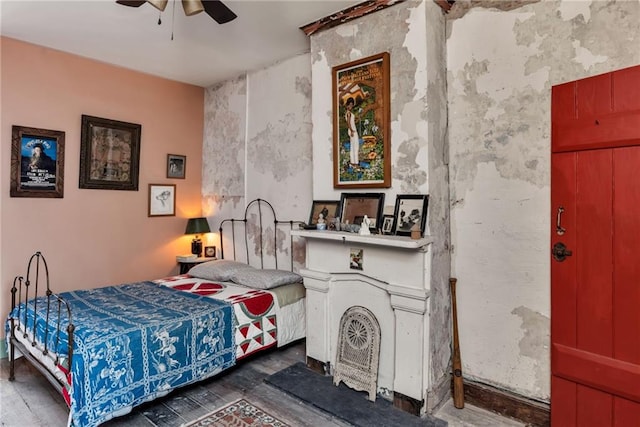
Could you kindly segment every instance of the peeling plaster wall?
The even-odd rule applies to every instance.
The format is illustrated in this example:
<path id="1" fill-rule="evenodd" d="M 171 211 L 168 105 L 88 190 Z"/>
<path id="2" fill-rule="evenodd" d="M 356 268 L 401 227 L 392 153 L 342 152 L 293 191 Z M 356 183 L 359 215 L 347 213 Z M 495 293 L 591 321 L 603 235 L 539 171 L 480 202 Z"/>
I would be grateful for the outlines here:
<path id="1" fill-rule="evenodd" d="M 206 89 L 205 94 L 205 117 L 204 128 L 202 186 L 203 206 L 203 214 L 208 217 L 212 230 L 217 230 L 222 219 L 242 214 L 245 206 L 245 150 L 246 113 L 247 95 L 246 90 L 247 84 L 245 75 Z"/>
<path id="2" fill-rule="evenodd" d="M 433 1 L 407 1 L 315 34 L 311 38 L 313 149 L 313 199 L 339 200 L 342 189 L 333 189 L 332 131 L 333 127 L 331 67 L 383 52 L 390 53 L 391 85 L 390 91 L 392 188 L 386 189 L 369 189 L 364 191 L 385 193 L 386 212 L 393 213 L 397 194 L 430 194 L 426 234 L 434 236 L 435 242 L 431 247 L 431 282 L 430 313 L 429 348 L 425 350 L 429 360 L 429 387 L 442 387 L 446 379 L 450 356 L 450 329 L 448 280 L 450 267 L 449 247 L 448 171 L 445 163 L 446 143 L 445 139 L 446 121 L 445 21 L 441 10 Z M 442 391 L 438 390 L 427 398 L 438 404 Z M 432 403 L 426 402 L 429 410 Z"/>
<path id="3" fill-rule="evenodd" d="M 307 220 L 312 202 L 312 193 L 311 100 L 311 72 L 308 54 L 297 56 L 268 68 L 249 74 L 248 83 L 249 102 L 248 107 L 247 150 L 247 168 L 246 172 L 247 198 L 252 199 L 258 197 L 265 198 L 278 208 L 277 213 L 283 219 L 292 219 Z"/>
<path id="4" fill-rule="evenodd" d="M 549 235 L 550 183 L 550 90 L 553 85 L 640 64 L 640 1 L 632 0 L 615 2 L 593 1 L 547 1 L 525 5 L 509 11 L 473 7 L 459 18 L 453 13 L 447 23 L 447 53 L 451 199 L 452 274 L 458 278 L 458 315 L 464 376 L 541 400 L 549 400 L 550 362 L 549 348 L 550 278 Z"/>
<path id="5" fill-rule="evenodd" d="M 246 203 L 256 198 L 266 199 L 274 208 L 279 220 L 306 220 L 312 203 L 311 140 L 311 91 L 309 54 L 297 56 L 271 66 L 225 82 L 207 89 L 205 95 L 205 134 L 203 154 L 203 211 L 216 231 L 222 218 L 243 218 Z M 283 232 L 276 235 L 279 258 L 279 268 L 288 268 L 288 233 Z M 304 246 L 296 245 L 293 255 L 299 265 L 304 262 Z M 272 254 L 275 249 L 271 237 L 264 240 L 268 254 Z M 249 227 L 254 249 L 259 239 L 255 234 L 255 227 Z M 219 235 L 209 235 L 209 244 L 219 244 Z M 225 233 L 225 248 L 231 248 Z"/>

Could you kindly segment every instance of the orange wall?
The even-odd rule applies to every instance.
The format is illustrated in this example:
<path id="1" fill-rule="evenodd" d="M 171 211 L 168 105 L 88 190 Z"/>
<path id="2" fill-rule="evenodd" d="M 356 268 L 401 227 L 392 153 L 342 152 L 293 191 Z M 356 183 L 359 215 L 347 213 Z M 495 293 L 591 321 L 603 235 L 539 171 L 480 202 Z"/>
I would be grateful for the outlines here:
<path id="1" fill-rule="evenodd" d="M 201 182 L 204 111 L 204 89 L 112 66 L 99 62 L 3 37 L 0 41 L 1 68 L 0 135 L 0 209 L 0 318 L 5 319 L 10 306 L 10 286 L 15 275 L 26 274 L 26 264 L 32 252 L 41 251 L 47 259 L 52 287 L 56 291 L 61 291 L 156 278 L 177 272 L 175 254 L 190 253 L 190 238 L 183 235 L 187 217 L 201 215 Z M 139 191 L 78 189 L 81 118 L 82 114 L 142 124 L 139 184 Z M 65 131 L 64 199 L 9 198 L 11 125 Z M 176 183 L 176 217 L 148 217 L 148 183 Z M 166 179 L 166 157 L 168 153 L 187 155 L 186 179 Z"/>

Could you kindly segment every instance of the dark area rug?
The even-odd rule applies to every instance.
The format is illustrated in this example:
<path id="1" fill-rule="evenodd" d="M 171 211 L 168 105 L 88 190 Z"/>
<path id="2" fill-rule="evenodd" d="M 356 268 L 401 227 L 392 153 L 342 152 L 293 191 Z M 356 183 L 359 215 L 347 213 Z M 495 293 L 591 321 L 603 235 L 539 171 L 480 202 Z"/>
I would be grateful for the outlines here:
<path id="1" fill-rule="evenodd" d="M 347 422 L 355 426 L 364 427 L 415 427 L 447 427 L 447 422 L 427 414 L 422 417 L 415 416 L 394 407 L 392 403 L 378 396 L 375 402 L 368 401 L 368 393 L 353 390 L 341 383 L 337 386 L 332 385 L 332 377 L 319 374 L 306 367 L 305 363 L 299 362 L 266 378 L 265 382 L 305 402 Z"/>

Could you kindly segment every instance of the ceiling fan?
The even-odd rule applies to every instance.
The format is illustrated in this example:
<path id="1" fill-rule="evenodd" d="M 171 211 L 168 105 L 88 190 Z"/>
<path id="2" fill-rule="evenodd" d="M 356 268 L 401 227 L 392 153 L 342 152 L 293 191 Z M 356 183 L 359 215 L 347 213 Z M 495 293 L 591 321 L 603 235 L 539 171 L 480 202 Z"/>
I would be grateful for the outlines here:
<path id="1" fill-rule="evenodd" d="M 181 0 L 183 6 L 184 12 L 188 17 L 204 11 L 219 24 L 223 24 L 231 21 L 238 16 L 219 0 Z M 139 7 L 145 3 L 149 3 L 159 10 L 164 11 L 169 0 L 135 0 L 131 1 L 127 0 L 117 0 L 116 3 L 127 6 L 134 7 Z"/>

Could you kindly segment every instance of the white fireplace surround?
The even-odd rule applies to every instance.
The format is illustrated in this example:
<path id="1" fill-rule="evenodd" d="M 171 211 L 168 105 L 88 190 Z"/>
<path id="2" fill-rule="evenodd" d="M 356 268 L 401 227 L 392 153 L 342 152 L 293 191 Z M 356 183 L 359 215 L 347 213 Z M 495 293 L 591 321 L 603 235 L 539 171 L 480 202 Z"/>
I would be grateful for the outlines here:
<path id="1" fill-rule="evenodd" d="M 308 358 L 320 363 L 332 374 L 332 369 L 335 365 L 340 319 L 344 312 L 353 306 L 363 306 L 372 312 L 378 321 L 381 331 L 381 342 L 377 386 L 378 394 L 397 403 L 398 396 L 412 400 L 421 415 L 426 409 L 426 394 L 429 387 L 429 310 L 430 258 L 428 250 L 432 240 L 429 236 L 414 241 L 408 237 L 376 235 L 362 236 L 353 233 L 309 230 L 296 230 L 291 234 L 306 238 L 306 266 L 300 272 L 303 277 L 306 290 L 307 329 L 306 348 Z M 352 250 L 362 250 L 362 271 L 350 268 L 350 255 Z"/>

